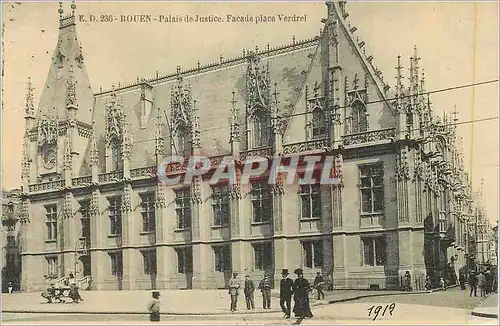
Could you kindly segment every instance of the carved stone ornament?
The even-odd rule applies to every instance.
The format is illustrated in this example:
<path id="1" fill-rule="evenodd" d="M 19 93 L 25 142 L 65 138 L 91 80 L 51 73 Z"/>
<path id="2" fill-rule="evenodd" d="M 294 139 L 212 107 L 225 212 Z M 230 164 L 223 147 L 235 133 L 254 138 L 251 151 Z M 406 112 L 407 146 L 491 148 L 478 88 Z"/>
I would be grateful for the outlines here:
<path id="1" fill-rule="evenodd" d="M 193 204 L 198 205 L 202 203 L 202 194 L 201 185 L 202 181 L 201 180 L 201 176 L 195 176 L 191 186 L 191 200 Z"/>
<path id="2" fill-rule="evenodd" d="M 25 178 L 29 178 L 30 173 L 31 159 L 27 142 L 29 141 L 27 137 L 24 138 L 23 147 L 22 167 L 21 175 L 23 179 Z"/>
<path id="3" fill-rule="evenodd" d="M 100 214 L 100 196 L 99 191 L 93 191 L 92 194 L 90 204 L 90 212 L 91 216 L 99 216 Z"/>
<path id="4" fill-rule="evenodd" d="M 232 103 L 231 111 L 231 115 L 230 136 L 230 142 L 237 142 L 241 141 L 240 129 L 240 125 L 238 120 L 239 118 L 239 110 L 235 103 L 237 103 L 235 99 L 235 93 L 233 90 L 232 94 L 232 98 L 231 105 Z"/>
<path id="5" fill-rule="evenodd" d="M 192 115 L 191 119 L 192 123 L 191 130 L 191 140 L 193 148 L 197 148 L 197 149 L 201 148 L 201 134 L 200 129 L 199 118 L 197 110 L 194 108 L 192 111 Z"/>
<path id="6" fill-rule="evenodd" d="M 72 152 L 70 143 L 68 142 L 70 141 L 66 141 L 65 148 L 65 150 L 63 160 L 63 170 L 71 170 L 72 168 L 72 156 L 71 152 Z"/>
<path id="7" fill-rule="evenodd" d="M 20 223 L 23 224 L 28 223 L 30 222 L 29 207 L 29 203 L 27 199 L 24 199 L 21 204 L 19 219 Z"/>
<path id="8" fill-rule="evenodd" d="M 337 30 L 338 28 L 338 24 L 336 20 L 335 21 L 333 17 L 330 17 L 328 20 L 327 27 L 326 27 L 329 32 L 329 41 L 332 46 L 336 46 L 338 43 L 338 34 Z"/>
<path id="9" fill-rule="evenodd" d="M 156 127 L 155 142 L 155 154 L 158 156 L 162 157 L 164 154 L 164 139 L 162 130 L 162 126 L 160 118 L 160 110 L 158 110 Z"/>
<path id="10" fill-rule="evenodd" d="M 34 98 L 33 94 L 34 88 L 32 85 L 31 80 L 29 77 L 28 81 L 26 97 L 25 110 L 26 117 L 27 116 L 34 116 L 35 113 Z"/>
<path id="11" fill-rule="evenodd" d="M 193 108 L 193 103 L 191 89 L 189 85 L 183 87 L 181 79 L 177 86 L 172 87 L 171 104 L 171 109 L 172 133 L 176 136 L 189 134 L 191 131 L 191 120 Z"/>
<path id="12" fill-rule="evenodd" d="M 76 107 L 77 105 L 76 92 L 76 83 L 77 83 L 74 79 L 73 75 L 71 75 L 67 81 L 66 106 L 69 107 Z"/>
<path id="13" fill-rule="evenodd" d="M 40 146 L 44 144 L 48 145 L 52 145 L 57 143 L 58 135 L 58 122 L 57 117 L 50 117 L 45 115 L 40 118 L 38 122 L 38 143 Z"/>
<path id="14" fill-rule="evenodd" d="M 119 100 L 115 91 L 113 89 L 110 100 L 106 103 L 106 144 L 108 145 L 115 141 L 120 142 L 122 141 L 123 133 L 123 125 L 125 121 L 125 116 L 123 112 L 123 106 L 121 102 L 121 99 Z"/>
<path id="15" fill-rule="evenodd" d="M 63 219 L 68 219 L 73 217 L 73 202 L 71 192 L 68 191 L 65 195 L 62 215 Z"/>
<path id="16" fill-rule="evenodd" d="M 123 129 L 122 152 L 123 158 L 130 159 L 131 157 L 132 150 L 133 144 L 133 139 L 129 131 L 128 125 L 124 125 Z"/>
<path id="17" fill-rule="evenodd" d="M 277 177 L 276 178 L 275 182 L 271 187 L 272 194 L 276 196 L 284 194 L 284 177 L 282 173 L 278 173 Z"/>
<path id="18" fill-rule="evenodd" d="M 131 212 L 132 210 L 132 193 L 131 186 L 129 185 L 125 185 L 123 190 L 122 199 L 121 197 L 122 203 L 121 208 L 122 212 Z"/>
<path id="19" fill-rule="evenodd" d="M 156 198 L 155 207 L 160 209 L 166 207 L 166 204 L 164 191 L 164 187 L 162 184 L 158 184 L 156 188 Z"/>
<path id="20" fill-rule="evenodd" d="M 339 180 L 340 181 L 340 185 L 343 185 L 342 181 L 343 179 L 343 158 L 342 154 L 337 154 L 334 158 L 333 173 L 333 177 Z"/>
<path id="21" fill-rule="evenodd" d="M 232 200 L 240 200 L 242 197 L 241 191 L 241 187 L 239 183 L 234 183 L 236 184 L 230 184 L 229 187 L 229 195 Z"/>
<path id="22" fill-rule="evenodd" d="M 246 95 L 247 115 L 251 118 L 258 118 L 262 114 L 267 115 L 271 115 L 271 84 L 269 68 L 260 65 L 260 57 L 256 54 L 252 53 L 248 58 L 249 63 L 246 75 Z"/>
<path id="23" fill-rule="evenodd" d="M 408 159 L 407 154 L 407 150 L 408 149 L 405 148 L 401 149 L 400 153 L 396 159 L 396 173 L 398 180 L 406 180 L 410 178 Z"/>
<path id="24" fill-rule="evenodd" d="M 90 165 L 93 166 L 98 166 L 99 164 L 99 153 L 98 149 L 97 142 L 94 132 L 93 132 L 91 137 L 91 141 L 90 160 Z"/>

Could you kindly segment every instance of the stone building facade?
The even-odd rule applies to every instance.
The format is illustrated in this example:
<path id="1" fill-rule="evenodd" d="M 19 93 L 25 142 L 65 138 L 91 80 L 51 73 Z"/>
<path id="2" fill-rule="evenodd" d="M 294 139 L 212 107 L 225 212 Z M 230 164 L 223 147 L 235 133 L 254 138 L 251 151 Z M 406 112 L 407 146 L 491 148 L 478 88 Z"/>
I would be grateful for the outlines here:
<path id="1" fill-rule="evenodd" d="M 428 274 L 444 270 L 453 259 L 455 266 L 464 265 L 470 188 L 456 141 L 454 119 L 435 117 L 425 87 L 425 79 L 416 51 L 410 62 L 409 85 L 402 84 L 402 66 L 398 58 L 397 86 L 392 91 L 348 21 L 345 2 L 327 2 L 324 28 L 319 36 L 278 47 L 247 50 L 239 57 L 183 70 L 164 76 L 157 76 L 95 93 L 91 89 L 80 44 L 77 40 L 74 7 L 68 16 L 61 9 L 59 38 L 45 86 L 36 108 L 30 83 L 28 87 L 22 177 L 23 198 L 20 216 L 24 242 L 22 254 L 22 288 L 29 291 L 40 289 L 52 280 L 75 270 L 78 278 L 91 275 L 96 289 L 224 288 L 232 271 L 258 279 L 267 274 L 278 283 L 281 269 L 303 267 L 307 278 L 320 271 L 333 278 L 334 288 L 399 288 L 402 275 L 409 270 L 418 283 Z M 164 186 L 156 176 L 157 165 L 170 155 L 205 155 L 216 167 L 225 155 L 232 155 L 237 170 L 252 157 L 299 159 L 299 176 L 307 172 L 303 165 L 308 155 L 322 156 L 318 169 L 328 156 L 335 158 L 332 173 L 343 182 L 331 185 L 268 184 L 266 178 L 251 180 L 251 184 L 208 184 L 208 175 L 195 177 L 190 185 Z M 182 163 L 167 167 L 169 176 L 185 176 Z"/>

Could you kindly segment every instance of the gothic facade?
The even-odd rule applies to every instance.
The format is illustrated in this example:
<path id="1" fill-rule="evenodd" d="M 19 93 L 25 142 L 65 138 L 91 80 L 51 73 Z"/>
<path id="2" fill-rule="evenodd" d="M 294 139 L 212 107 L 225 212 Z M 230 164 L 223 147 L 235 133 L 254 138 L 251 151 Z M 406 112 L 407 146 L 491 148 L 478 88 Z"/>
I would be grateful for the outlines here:
<path id="1" fill-rule="evenodd" d="M 232 270 L 259 280 L 265 273 L 279 282 L 280 270 L 302 267 L 308 277 L 319 271 L 332 277 L 335 288 L 398 288 L 403 274 L 409 270 L 417 282 L 450 266 L 464 267 L 469 216 L 470 190 L 452 117 L 437 118 L 425 90 L 425 79 L 416 50 L 410 61 L 409 84 L 404 86 L 400 59 L 395 90 L 391 90 L 348 21 L 345 2 L 329 2 L 321 35 L 275 48 L 245 50 L 242 56 L 188 69 L 177 68 L 176 72 L 93 93 L 88 79 L 81 47 L 77 40 L 74 7 L 68 16 L 60 9 L 60 35 L 39 105 L 35 107 L 31 82 L 27 91 L 20 217 L 22 233 L 22 290 L 37 290 L 74 270 L 79 278 L 92 277 L 94 289 L 224 288 Z M 195 176 L 190 185 L 167 186 L 158 181 L 155 168 L 165 157 L 199 155 L 208 156 L 215 167 L 227 155 L 234 157 L 237 174 L 245 162 L 257 156 L 299 161 L 298 175 L 305 174 L 305 156 L 334 157 L 332 172 L 341 182 L 331 185 L 303 185 L 278 182 L 269 186 L 265 177 L 246 183 L 209 185 L 207 176 Z M 182 163 L 170 166 L 165 173 L 183 178 L 186 172 Z"/>

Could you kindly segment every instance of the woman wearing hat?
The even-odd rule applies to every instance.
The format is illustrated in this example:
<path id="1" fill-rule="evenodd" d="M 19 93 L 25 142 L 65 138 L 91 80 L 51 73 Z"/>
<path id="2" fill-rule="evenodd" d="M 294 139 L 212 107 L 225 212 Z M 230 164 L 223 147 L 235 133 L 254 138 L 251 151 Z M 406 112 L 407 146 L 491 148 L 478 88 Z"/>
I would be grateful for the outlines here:
<path id="1" fill-rule="evenodd" d="M 311 291 L 311 287 L 309 281 L 303 277 L 303 272 L 301 268 L 297 268 L 294 272 L 297 276 L 297 278 L 294 282 L 294 286 L 293 290 L 294 296 L 294 309 L 295 317 L 300 319 L 309 318 L 313 317 L 310 307 L 309 300 L 309 292 Z"/>
<path id="2" fill-rule="evenodd" d="M 160 321 L 160 300 L 159 302 L 160 295 L 159 291 L 153 291 L 152 294 L 152 298 L 153 298 L 148 305 L 148 310 L 150 314 L 150 321 Z"/>

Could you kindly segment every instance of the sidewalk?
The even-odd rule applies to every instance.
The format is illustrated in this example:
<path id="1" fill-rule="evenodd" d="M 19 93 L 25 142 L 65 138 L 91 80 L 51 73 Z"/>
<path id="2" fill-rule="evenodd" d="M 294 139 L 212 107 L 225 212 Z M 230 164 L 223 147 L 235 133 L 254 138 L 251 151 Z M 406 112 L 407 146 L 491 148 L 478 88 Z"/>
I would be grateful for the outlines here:
<path id="1" fill-rule="evenodd" d="M 478 317 L 494 318 L 498 318 L 498 293 L 491 293 L 490 295 L 475 308 L 472 310 L 471 314 Z"/>
<path id="2" fill-rule="evenodd" d="M 151 291 L 81 291 L 84 301 L 77 304 L 71 303 L 55 303 L 49 304 L 40 296 L 40 292 L 26 293 L 2 294 L 2 313 L 56 313 L 65 314 L 69 313 L 88 314 L 143 314 L 147 313 L 146 307 L 151 298 Z M 165 315 L 225 315 L 232 314 L 229 310 L 230 299 L 227 290 L 161 290 L 161 312 Z M 326 291 L 324 300 L 311 299 L 311 306 L 321 305 L 354 300 L 366 297 L 428 293 L 427 291 L 417 292 L 386 291 L 339 290 L 331 292 Z M 246 308 L 243 294 L 240 293 L 238 304 L 239 311 L 234 313 L 239 314 L 270 313 L 282 312 L 279 306 L 279 291 L 273 290 L 272 295 L 271 309 L 267 310 L 262 309 L 262 302 L 260 292 L 255 292 L 255 310 L 249 311 Z"/>

